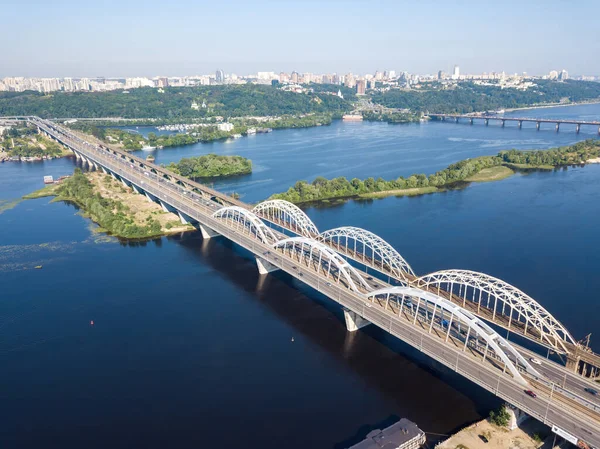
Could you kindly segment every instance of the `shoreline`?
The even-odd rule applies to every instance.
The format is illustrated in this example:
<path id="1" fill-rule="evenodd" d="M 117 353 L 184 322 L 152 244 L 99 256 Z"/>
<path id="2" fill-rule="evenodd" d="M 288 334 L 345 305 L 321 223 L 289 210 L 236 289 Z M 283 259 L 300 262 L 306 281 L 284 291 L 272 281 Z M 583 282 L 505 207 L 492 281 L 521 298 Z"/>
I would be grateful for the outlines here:
<path id="1" fill-rule="evenodd" d="M 591 104 L 600 104 L 600 97 L 599 99 L 580 101 L 582 102 L 558 103 L 554 103 L 542 104 L 534 106 L 528 106 L 517 108 L 506 108 L 504 112 L 511 112 L 523 110 L 542 109 L 559 107 L 574 106 L 581 106 Z"/>

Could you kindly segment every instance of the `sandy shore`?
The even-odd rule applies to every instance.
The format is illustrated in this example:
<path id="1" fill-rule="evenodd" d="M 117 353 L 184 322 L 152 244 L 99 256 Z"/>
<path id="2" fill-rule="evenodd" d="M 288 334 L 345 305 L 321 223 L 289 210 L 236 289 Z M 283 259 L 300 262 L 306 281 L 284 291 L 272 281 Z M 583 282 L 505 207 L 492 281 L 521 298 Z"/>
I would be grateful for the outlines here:
<path id="1" fill-rule="evenodd" d="M 534 439 L 534 435 L 544 438 L 548 436 L 548 428 L 533 419 L 528 419 L 521 427 L 511 431 L 491 424 L 487 420 L 483 420 L 463 429 L 436 446 L 436 449 L 514 449 L 539 449 L 542 445 L 542 441 Z M 485 435 L 488 440 L 487 444 L 481 439 L 480 435 Z"/>

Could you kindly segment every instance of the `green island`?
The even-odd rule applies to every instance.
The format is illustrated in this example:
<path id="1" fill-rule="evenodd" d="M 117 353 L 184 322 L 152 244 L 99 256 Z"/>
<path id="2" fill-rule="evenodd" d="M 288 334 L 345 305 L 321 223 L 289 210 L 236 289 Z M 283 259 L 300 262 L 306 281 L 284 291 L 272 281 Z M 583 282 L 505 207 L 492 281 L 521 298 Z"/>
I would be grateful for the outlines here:
<path id="1" fill-rule="evenodd" d="M 388 196 L 412 196 L 437 192 L 452 188 L 462 183 L 494 181 L 506 178 L 516 171 L 545 170 L 561 166 L 578 165 L 584 164 L 593 159 L 600 157 L 600 140 L 589 139 L 572 145 L 544 150 L 527 151 L 517 150 L 507 150 L 499 152 L 496 156 L 484 156 L 460 161 L 449 166 L 445 169 L 428 176 L 424 174 L 414 174 L 406 178 L 400 177 L 394 180 L 389 180 L 369 178 L 362 180 L 355 178 L 349 181 L 344 176 L 329 180 L 319 176 L 310 183 L 300 180 L 285 192 L 273 195 L 270 199 L 283 199 L 297 204 L 349 198 L 380 198 Z"/>
<path id="2" fill-rule="evenodd" d="M 129 188 L 124 187 L 120 182 L 107 175 L 97 172 L 83 173 L 78 167 L 72 176 L 66 179 L 62 183 L 50 185 L 23 197 L 25 199 L 32 199 L 50 196 L 54 196 L 53 201 L 62 201 L 72 203 L 79 207 L 83 216 L 89 218 L 100 226 L 96 232 L 105 232 L 113 236 L 131 239 L 143 239 L 156 237 L 170 233 L 187 231 L 194 229 L 189 225 L 182 225 L 175 214 L 162 211 L 159 205 L 149 202 Z"/>
<path id="3" fill-rule="evenodd" d="M 57 143 L 38 133 L 35 128 L 26 126 L 11 127 L 2 135 L 0 135 L 0 161 L 5 160 L 21 160 L 30 161 L 55 158 L 64 156 L 71 153 Z"/>
<path id="4" fill-rule="evenodd" d="M 171 162 L 166 168 L 171 171 L 182 176 L 194 179 L 195 178 L 221 177 L 248 174 L 252 172 L 252 163 L 249 159 L 239 156 L 227 156 L 211 154 L 196 157 L 184 158 L 177 163 Z"/>

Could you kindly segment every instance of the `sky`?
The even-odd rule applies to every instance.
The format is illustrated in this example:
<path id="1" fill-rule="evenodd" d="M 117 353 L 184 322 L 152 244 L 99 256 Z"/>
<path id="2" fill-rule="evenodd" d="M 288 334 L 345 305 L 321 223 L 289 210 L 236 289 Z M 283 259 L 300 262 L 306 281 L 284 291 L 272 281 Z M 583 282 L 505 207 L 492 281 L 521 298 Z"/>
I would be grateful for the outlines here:
<path id="1" fill-rule="evenodd" d="M 227 73 L 246 74 L 267 71 L 362 74 L 388 70 L 425 74 L 443 70 L 449 73 L 455 64 L 460 66 L 461 73 L 498 72 L 540 74 L 565 68 L 572 75 L 600 75 L 600 34 L 597 23 L 600 12 L 600 1 L 524 0 L 517 1 L 463 0 L 429 1 L 281 0 L 98 0 L 94 1 L 68 0 L 2 0 L 2 51 L 0 55 L 0 76 L 53 77 L 88 77 L 177 76 L 213 73 L 218 67 Z"/>

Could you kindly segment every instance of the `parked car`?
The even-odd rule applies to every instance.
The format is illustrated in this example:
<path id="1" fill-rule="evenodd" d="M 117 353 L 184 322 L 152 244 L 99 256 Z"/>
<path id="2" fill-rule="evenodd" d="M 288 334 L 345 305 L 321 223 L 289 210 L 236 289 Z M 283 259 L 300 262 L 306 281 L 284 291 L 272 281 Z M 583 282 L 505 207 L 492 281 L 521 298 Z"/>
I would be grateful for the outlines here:
<path id="1" fill-rule="evenodd" d="M 599 394 L 598 391 L 590 387 L 586 387 L 584 390 L 588 393 L 593 395 L 595 396 Z"/>

